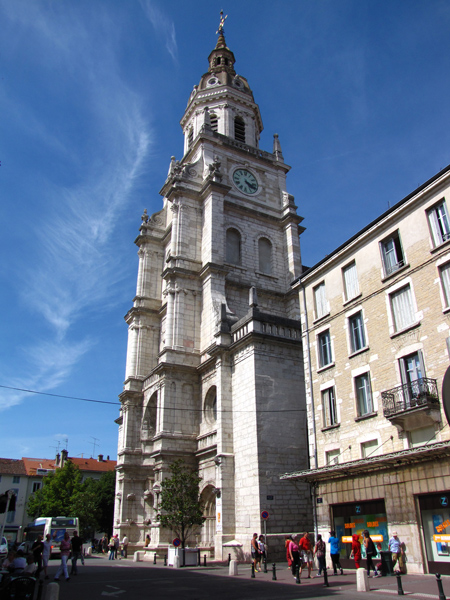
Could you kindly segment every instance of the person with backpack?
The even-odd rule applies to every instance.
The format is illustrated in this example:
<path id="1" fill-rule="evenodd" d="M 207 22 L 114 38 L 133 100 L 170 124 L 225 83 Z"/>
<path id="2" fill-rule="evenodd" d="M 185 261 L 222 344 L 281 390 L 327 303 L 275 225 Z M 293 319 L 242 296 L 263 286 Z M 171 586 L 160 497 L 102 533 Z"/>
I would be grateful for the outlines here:
<path id="1" fill-rule="evenodd" d="M 317 557 L 318 563 L 318 570 L 317 577 L 320 577 L 325 570 L 325 565 L 326 545 L 322 538 L 321 534 L 317 534 L 317 541 L 314 548 L 314 556 Z"/>
<path id="2" fill-rule="evenodd" d="M 377 556 L 377 551 L 374 543 L 371 538 L 368 530 L 363 530 L 363 543 L 366 553 L 367 574 L 370 578 L 370 569 L 374 570 L 374 577 L 378 577 L 378 572 L 376 568 L 373 563 L 373 558 Z"/>

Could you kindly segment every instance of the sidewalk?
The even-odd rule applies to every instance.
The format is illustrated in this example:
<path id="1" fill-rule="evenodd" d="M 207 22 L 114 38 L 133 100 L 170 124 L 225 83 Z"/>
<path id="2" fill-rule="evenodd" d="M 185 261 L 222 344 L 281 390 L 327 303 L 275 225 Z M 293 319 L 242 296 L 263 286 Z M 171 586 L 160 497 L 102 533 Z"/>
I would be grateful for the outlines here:
<path id="1" fill-rule="evenodd" d="M 329 588 L 325 588 L 323 577 L 316 577 L 317 570 L 312 572 L 311 579 L 306 578 L 308 573 L 304 571 L 300 584 L 297 583 L 286 563 L 280 563 L 276 568 L 277 581 L 272 581 L 272 565 L 267 565 L 268 573 L 261 572 L 255 573 L 255 580 L 267 582 L 289 584 L 302 589 L 308 587 L 311 591 L 316 590 L 322 593 L 327 590 L 331 592 L 343 591 L 356 592 L 356 570 L 345 571 L 343 576 L 328 573 Z M 439 600 L 439 592 L 435 575 L 412 574 L 401 576 L 401 583 L 405 595 L 415 598 L 428 598 Z M 396 576 L 369 578 L 370 591 L 378 595 L 398 595 L 398 585 Z M 229 577 L 227 565 L 211 562 L 205 567 L 184 567 L 183 570 L 194 570 L 218 576 Z M 233 579 L 246 579 L 251 578 L 251 565 L 247 563 L 238 565 L 238 575 Z M 450 600 L 450 576 L 441 576 L 445 597 Z"/>

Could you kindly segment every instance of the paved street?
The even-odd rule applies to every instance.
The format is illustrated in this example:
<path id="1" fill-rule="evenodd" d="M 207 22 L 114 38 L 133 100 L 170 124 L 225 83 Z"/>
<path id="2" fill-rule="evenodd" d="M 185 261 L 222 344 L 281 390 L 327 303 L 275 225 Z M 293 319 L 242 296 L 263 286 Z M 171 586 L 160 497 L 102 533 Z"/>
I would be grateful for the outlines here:
<path id="1" fill-rule="evenodd" d="M 239 565 L 239 577 L 228 577 L 228 568 L 212 564 L 206 567 L 186 568 L 175 570 L 170 567 L 164 567 L 161 562 L 155 566 L 151 563 L 133 563 L 131 559 L 126 560 L 108 561 L 104 556 L 87 559 L 85 567 L 79 565 L 79 575 L 68 582 L 60 581 L 60 600 L 67 600 L 119 598 L 131 598 L 135 600 L 162 600 L 178 598 L 185 600 L 268 600 L 306 600 L 314 598 L 338 598 L 356 600 L 380 600 L 397 594 L 397 585 L 395 577 L 385 577 L 370 580 L 373 590 L 369 593 L 357 593 L 356 588 L 356 577 L 353 571 L 344 576 L 330 577 L 330 588 L 324 588 L 322 579 L 316 578 L 302 580 L 301 585 L 297 584 L 284 564 L 277 569 L 277 581 L 272 581 L 272 573 L 257 573 L 256 578 L 250 579 L 250 565 Z M 437 586 L 434 575 L 409 575 L 401 578 L 405 595 L 418 599 L 423 598 L 439 599 Z M 450 599 L 450 577 L 443 577 L 445 596 Z M 51 578 L 55 573 L 58 565 L 58 561 L 52 561 L 49 572 Z"/>

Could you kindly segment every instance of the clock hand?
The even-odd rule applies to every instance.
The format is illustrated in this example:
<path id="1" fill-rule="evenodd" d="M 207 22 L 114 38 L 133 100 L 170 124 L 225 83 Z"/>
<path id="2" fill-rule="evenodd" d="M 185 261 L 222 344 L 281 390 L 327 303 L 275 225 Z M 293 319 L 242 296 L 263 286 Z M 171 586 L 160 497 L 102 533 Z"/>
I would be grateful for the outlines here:
<path id="1" fill-rule="evenodd" d="M 246 184 L 252 189 L 255 190 L 253 189 L 257 189 L 256 188 L 255 184 L 253 184 L 247 180 L 245 180 Z"/>

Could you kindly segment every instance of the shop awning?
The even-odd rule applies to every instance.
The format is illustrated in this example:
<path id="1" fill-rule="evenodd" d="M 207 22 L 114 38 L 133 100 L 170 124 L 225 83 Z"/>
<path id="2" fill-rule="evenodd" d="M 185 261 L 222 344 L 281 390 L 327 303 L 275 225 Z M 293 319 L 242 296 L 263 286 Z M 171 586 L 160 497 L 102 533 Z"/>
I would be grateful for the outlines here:
<path id="1" fill-rule="evenodd" d="M 363 474 L 368 472 L 372 473 L 410 465 L 450 456 L 450 441 L 445 441 L 391 453 L 338 464 L 329 465 L 318 469 L 305 470 L 281 475 L 279 479 L 288 480 L 290 479 L 312 483 L 328 480 L 346 478 Z"/>

